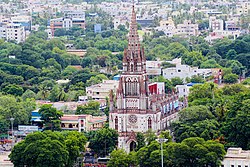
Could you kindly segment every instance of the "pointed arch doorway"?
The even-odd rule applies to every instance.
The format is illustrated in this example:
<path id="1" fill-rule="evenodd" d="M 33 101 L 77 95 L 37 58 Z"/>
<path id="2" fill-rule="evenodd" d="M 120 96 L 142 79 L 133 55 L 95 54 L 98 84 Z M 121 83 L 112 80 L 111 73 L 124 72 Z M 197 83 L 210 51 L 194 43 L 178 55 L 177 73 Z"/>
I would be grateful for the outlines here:
<path id="1" fill-rule="evenodd" d="M 136 147 L 136 142 L 132 140 L 132 142 L 131 140 L 129 147 L 130 145 L 129 149 L 130 147 L 129 151 L 132 152 L 130 151 L 135 151 Z"/>

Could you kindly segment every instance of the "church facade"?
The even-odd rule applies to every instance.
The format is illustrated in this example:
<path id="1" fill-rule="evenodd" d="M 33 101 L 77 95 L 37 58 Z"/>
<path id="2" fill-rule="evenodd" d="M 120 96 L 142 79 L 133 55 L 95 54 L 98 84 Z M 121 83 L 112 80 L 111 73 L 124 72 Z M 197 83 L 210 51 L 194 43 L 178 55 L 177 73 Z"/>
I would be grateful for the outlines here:
<path id="1" fill-rule="evenodd" d="M 172 120 L 175 120 L 179 109 L 186 106 L 187 102 L 185 98 L 184 102 L 179 102 L 177 93 L 172 92 L 166 95 L 164 89 L 159 90 L 158 88 L 149 89 L 149 80 L 146 71 L 146 59 L 144 53 L 144 48 L 140 44 L 139 37 L 137 30 L 136 14 L 133 5 L 128 42 L 128 47 L 124 50 L 123 63 L 123 71 L 119 81 L 119 84 L 115 98 L 111 90 L 110 97 L 110 105 L 109 124 L 110 128 L 117 130 L 119 134 L 118 141 L 118 147 L 123 149 L 129 152 L 135 149 L 137 143 L 136 138 L 136 132 L 140 132 L 144 133 L 151 129 L 155 132 L 159 132 L 167 128 Z"/>

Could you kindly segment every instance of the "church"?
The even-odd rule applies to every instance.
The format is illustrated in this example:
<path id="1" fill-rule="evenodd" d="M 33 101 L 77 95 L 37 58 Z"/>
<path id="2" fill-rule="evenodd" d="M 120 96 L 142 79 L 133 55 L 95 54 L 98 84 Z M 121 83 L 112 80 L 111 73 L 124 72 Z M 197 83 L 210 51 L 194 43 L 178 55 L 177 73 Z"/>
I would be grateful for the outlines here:
<path id="1" fill-rule="evenodd" d="M 146 58 L 144 54 L 144 48 L 140 44 L 139 37 L 137 30 L 136 14 L 133 4 L 132 14 L 128 39 L 128 47 L 124 49 L 123 64 L 123 71 L 120 78 L 118 87 L 116 91 L 116 96 L 114 96 L 114 92 L 111 91 L 110 96 L 110 105 L 109 124 L 110 128 L 117 130 L 119 135 L 118 140 L 118 148 L 121 148 L 128 152 L 133 151 L 137 144 L 136 137 L 136 133 L 139 132 L 145 133 L 150 129 L 156 133 L 166 129 L 170 124 L 174 120 L 177 118 L 177 114 L 179 110 L 187 105 L 187 101 L 185 97 L 183 102 L 179 102 L 178 94 L 174 92 L 165 95 L 164 85 L 158 88 L 156 83 L 150 83 L 146 71 Z"/>

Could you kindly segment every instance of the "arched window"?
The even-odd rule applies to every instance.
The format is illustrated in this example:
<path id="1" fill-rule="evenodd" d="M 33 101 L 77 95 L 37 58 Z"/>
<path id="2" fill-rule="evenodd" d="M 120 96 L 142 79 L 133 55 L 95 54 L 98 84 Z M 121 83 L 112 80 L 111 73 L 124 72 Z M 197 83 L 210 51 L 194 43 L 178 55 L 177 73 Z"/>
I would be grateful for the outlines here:
<path id="1" fill-rule="evenodd" d="M 132 73 L 134 71 L 134 67 L 132 63 L 131 65 L 131 68 L 130 69 Z"/>
<path id="2" fill-rule="evenodd" d="M 69 124 L 69 128 L 73 128 L 73 125 L 71 124 Z"/>
<path id="3" fill-rule="evenodd" d="M 148 123 L 148 129 L 152 129 L 152 120 L 149 116 Z"/>
<path id="4" fill-rule="evenodd" d="M 115 122 L 115 130 L 119 131 L 118 130 L 118 117 L 116 115 Z"/>
<path id="5" fill-rule="evenodd" d="M 63 124 L 62 122 L 61 127 L 63 127 L 64 129 L 65 125 L 64 122 Z"/>

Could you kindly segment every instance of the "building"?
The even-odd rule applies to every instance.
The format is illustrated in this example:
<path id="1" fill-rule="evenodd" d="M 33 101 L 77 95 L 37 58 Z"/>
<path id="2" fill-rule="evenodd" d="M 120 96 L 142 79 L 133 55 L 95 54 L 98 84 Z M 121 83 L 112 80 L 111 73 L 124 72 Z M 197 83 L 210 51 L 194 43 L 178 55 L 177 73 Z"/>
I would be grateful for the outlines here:
<path id="1" fill-rule="evenodd" d="M 210 69 L 198 69 L 198 67 L 192 67 L 188 65 L 183 65 L 180 63 L 179 63 L 175 65 L 177 66 L 175 67 L 167 68 L 162 70 L 162 74 L 164 78 L 169 79 L 169 80 L 173 78 L 178 77 L 185 80 L 188 76 L 190 78 L 195 75 L 200 75 L 204 77 L 206 77 L 212 75 L 212 70 Z"/>
<path id="2" fill-rule="evenodd" d="M 248 1 L 244 1 L 246 2 L 238 2 L 240 3 L 236 5 L 236 13 L 240 15 L 242 14 L 243 15 L 249 15 L 250 13 L 250 2 Z"/>
<path id="3" fill-rule="evenodd" d="M 118 140 L 118 147 L 123 149 L 128 152 L 133 151 L 137 145 L 136 136 L 136 132 L 140 132 L 144 133 L 151 129 L 156 133 L 167 128 L 169 126 L 170 122 L 176 119 L 179 108 L 182 104 L 178 100 L 178 95 L 173 92 L 167 95 L 165 93 L 161 84 L 154 84 L 150 85 L 146 70 L 146 59 L 144 54 L 144 50 L 141 46 L 137 30 L 137 26 L 135 10 L 133 4 L 128 43 L 128 48 L 124 50 L 123 63 L 123 71 L 119 80 L 119 85 L 116 91 L 116 99 L 114 99 L 113 90 L 110 94 L 110 105 L 109 124 L 110 128 L 117 130 L 119 135 Z M 183 105 L 186 105 L 186 99 Z M 157 90 L 159 85 L 159 91 Z"/>
<path id="4" fill-rule="evenodd" d="M 60 118 L 61 122 L 61 126 L 62 130 L 76 130 L 80 132 L 84 131 L 86 132 L 99 129 L 104 127 L 105 122 L 107 121 L 107 117 L 105 115 L 103 116 L 82 115 L 81 115 L 64 115 Z"/>
<path id="5" fill-rule="evenodd" d="M 217 18 L 213 16 L 209 18 L 209 29 L 213 31 L 216 30 L 218 30 L 223 31 L 224 27 L 224 23 L 222 19 L 215 19 Z"/>
<path id="6" fill-rule="evenodd" d="M 250 167 L 250 150 L 242 150 L 242 148 L 228 148 L 227 152 L 222 163 L 221 167 Z"/>
<path id="7" fill-rule="evenodd" d="M 16 17 L 11 17 L 11 19 L 12 23 L 17 24 L 19 24 L 24 27 L 25 31 L 31 31 L 32 24 L 32 20 L 31 16 L 14 16 Z"/>
<path id="8" fill-rule="evenodd" d="M 119 87 L 118 86 L 119 81 L 113 80 L 103 80 L 103 82 L 99 84 L 94 85 L 87 87 L 86 88 L 86 93 L 88 98 L 91 99 L 97 100 L 102 99 L 107 99 L 105 98 L 110 96 L 109 95 L 110 90 L 115 90 Z"/>
<path id="9" fill-rule="evenodd" d="M 61 122 L 61 126 L 62 130 L 76 130 L 80 132 L 84 131 L 88 131 L 95 130 L 102 128 L 107 120 L 107 116 L 105 115 L 101 116 L 83 115 L 69 115 L 65 114 L 60 118 Z M 32 125 L 34 125 L 38 126 L 39 130 L 43 128 L 43 120 L 41 120 L 41 116 L 38 111 L 40 110 L 38 109 L 31 112 L 31 119 Z"/>
<path id="10" fill-rule="evenodd" d="M 64 18 L 80 18 L 85 20 L 85 12 L 83 11 L 67 10 L 64 10 L 63 12 L 64 14 Z"/>
<path id="11" fill-rule="evenodd" d="M 190 91 L 189 91 L 191 86 L 185 85 L 176 85 L 176 87 L 175 87 L 178 93 L 179 97 L 187 97 L 188 96 Z"/>
<path id="12" fill-rule="evenodd" d="M 2 38 L 6 40 L 12 40 L 18 42 L 16 43 L 24 42 L 26 38 L 25 30 L 23 26 L 19 24 L 15 24 L 11 23 L 10 24 L 4 25 L 3 24 L 1 28 L 0 26 L 0 38 Z"/>
<path id="13" fill-rule="evenodd" d="M 56 29 L 60 29 L 64 28 L 64 29 L 68 30 L 74 26 L 84 29 L 85 27 L 85 12 L 81 11 L 65 11 L 64 16 L 64 17 L 53 19 L 50 20 L 50 27 L 52 36 L 54 36 L 54 33 Z"/>
<path id="14" fill-rule="evenodd" d="M 146 61 L 146 71 L 148 76 L 153 77 L 161 75 L 161 65 L 163 61 L 158 61 L 158 60 L 156 61 Z"/>
<path id="15" fill-rule="evenodd" d="M 94 27 L 94 32 L 97 33 L 101 33 L 102 32 L 101 28 L 101 24 L 95 24 Z"/>
<path id="16" fill-rule="evenodd" d="M 198 26 L 198 24 L 192 24 L 190 20 L 185 20 L 183 24 L 178 24 L 177 27 L 176 33 L 177 35 L 188 36 L 195 36 L 199 35 Z"/>
<path id="17" fill-rule="evenodd" d="M 234 20 L 227 20 L 229 21 L 225 21 L 225 30 L 230 31 L 236 31 L 241 29 L 239 25 L 239 22 L 237 22 Z"/>
<path id="18" fill-rule="evenodd" d="M 158 31 L 162 31 L 164 32 L 166 36 L 170 37 L 174 37 L 172 36 L 175 35 L 176 31 L 176 28 L 174 22 L 170 16 L 168 19 L 169 20 L 162 20 L 160 21 L 160 25 L 157 29 Z"/>

